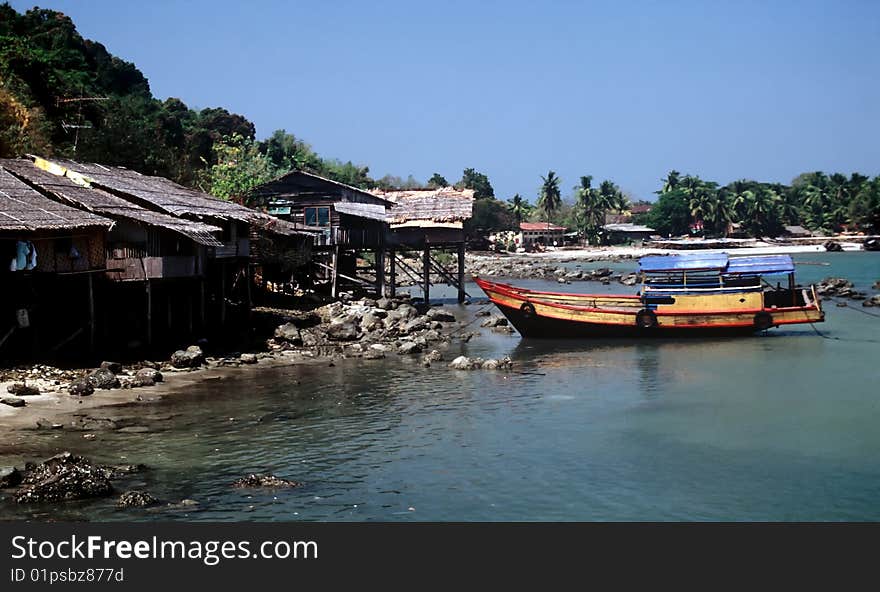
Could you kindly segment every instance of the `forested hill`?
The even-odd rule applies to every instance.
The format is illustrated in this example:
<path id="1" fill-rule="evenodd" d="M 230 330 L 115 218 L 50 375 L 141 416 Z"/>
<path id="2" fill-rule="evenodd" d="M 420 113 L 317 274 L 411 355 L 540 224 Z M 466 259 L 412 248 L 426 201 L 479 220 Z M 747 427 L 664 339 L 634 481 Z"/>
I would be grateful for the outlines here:
<path id="1" fill-rule="evenodd" d="M 140 172 L 168 177 L 184 184 L 210 190 L 218 177 L 210 170 L 230 152 L 249 153 L 258 157 L 249 173 L 249 183 L 294 168 L 304 168 L 361 187 L 382 185 L 369 177 L 369 168 L 317 156 L 306 143 L 280 129 L 264 142 L 255 142 L 255 125 L 245 117 L 220 107 L 193 110 L 176 97 L 161 101 L 152 96 L 148 80 L 135 65 L 109 53 L 101 43 L 82 38 L 70 17 L 56 11 L 34 8 L 21 15 L 6 2 L 0 6 L 0 157 L 10 157 L 31 153 L 69 157 L 80 160 L 125 166 Z M 232 196 L 248 187 L 224 187 L 223 170 L 219 170 L 219 193 Z"/>

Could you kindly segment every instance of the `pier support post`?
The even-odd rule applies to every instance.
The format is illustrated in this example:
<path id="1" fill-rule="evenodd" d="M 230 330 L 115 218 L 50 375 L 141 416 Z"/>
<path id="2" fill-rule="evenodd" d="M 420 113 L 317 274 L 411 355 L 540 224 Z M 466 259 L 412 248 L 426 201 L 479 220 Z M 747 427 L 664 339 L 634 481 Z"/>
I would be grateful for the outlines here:
<path id="1" fill-rule="evenodd" d="M 457 275 L 458 289 L 458 303 L 462 304 L 465 300 L 466 295 L 464 283 L 465 273 L 465 242 L 460 242 L 457 251 L 458 257 L 458 271 Z"/>
<path id="2" fill-rule="evenodd" d="M 389 253 L 390 263 L 390 275 L 389 296 L 393 298 L 396 296 L 396 251 L 392 248 Z"/>
<path id="3" fill-rule="evenodd" d="M 378 296 L 385 296 L 385 248 L 380 246 L 375 253 L 376 277 L 377 283 L 376 292 Z"/>
<path id="4" fill-rule="evenodd" d="M 335 299 L 338 298 L 339 292 L 338 288 L 339 266 L 341 251 L 341 246 L 337 244 L 334 248 L 332 258 L 332 267 L 331 290 L 331 297 Z"/>
<path id="5" fill-rule="evenodd" d="M 88 280 L 89 317 L 89 353 L 94 355 L 95 349 L 96 324 L 95 315 L 94 288 L 93 283 L 93 274 L 87 274 Z"/>
<path id="6" fill-rule="evenodd" d="M 152 299 L 151 280 L 145 280 L 146 302 L 146 341 L 148 346 L 152 346 Z"/>
<path id="7" fill-rule="evenodd" d="M 423 261 L 424 289 L 424 300 L 426 304 L 429 302 L 430 280 L 430 247 L 428 242 L 426 241 L 424 246 Z"/>

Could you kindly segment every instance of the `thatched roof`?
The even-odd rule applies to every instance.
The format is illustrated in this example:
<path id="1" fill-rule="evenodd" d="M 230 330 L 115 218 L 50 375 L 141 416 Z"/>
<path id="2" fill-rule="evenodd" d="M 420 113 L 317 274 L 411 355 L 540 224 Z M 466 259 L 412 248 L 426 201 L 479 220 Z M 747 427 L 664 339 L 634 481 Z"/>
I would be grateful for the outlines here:
<path id="1" fill-rule="evenodd" d="M 213 234 L 221 232 L 221 228 L 152 211 L 100 189 L 83 187 L 66 176 L 61 176 L 36 168 L 31 160 L 21 159 L 0 160 L 0 167 L 13 174 L 58 201 L 84 210 L 116 219 L 125 219 L 150 226 L 155 226 L 181 234 L 197 243 L 207 246 L 223 246 L 221 242 Z"/>
<path id="2" fill-rule="evenodd" d="M 201 192 L 184 187 L 162 177 L 148 176 L 126 168 L 89 163 L 81 163 L 69 160 L 54 159 L 50 161 L 65 170 L 79 175 L 91 186 L 138 202 L 142 205 L 175 216 L 199 219 L 228 220 L 250 223 L 254 217 L 255 211 L 232 202 L 222 200 Z"/>
<path id="3" fill-rule="evenodd" d="M 72 230 L 94 227 L 110 227 L 114 222 L 100 216 L 58 203 L 47 198 L 31 187 L 5 170 L 0 169 L 0 231 Z"/>
<path id="4" fill-rule="evenodd" d="M 388 221 L 392 224 L 401 224 L 421 221 L 439 223 L 462 222 L 472 217 L 473 199 L 474 191 L 469 189 L 459 190 L 452 187 L 446 187 L 437 189 L 425 190 L 387 191 L 375 190 L 374 194 L 395 203 L 388 213 Z"/>
<path id="5" fill-rule="evenodd" d="M 347 202 L 337 202 L 333 204 L 336 211 L 339 213 L 386 222 L 387 214 L 385 205 Z"/>

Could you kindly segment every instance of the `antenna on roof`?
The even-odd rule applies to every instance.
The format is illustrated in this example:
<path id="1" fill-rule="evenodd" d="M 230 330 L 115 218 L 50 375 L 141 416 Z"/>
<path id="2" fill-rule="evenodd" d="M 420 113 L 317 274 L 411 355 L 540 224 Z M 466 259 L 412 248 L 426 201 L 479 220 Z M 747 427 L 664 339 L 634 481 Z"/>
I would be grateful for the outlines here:
<path id="1" fill-rule="evenodd" d="M 109 99 L 109 97 L 82 97 L 69 97 L 56 99 L 56 106 L 60 108 L 63 104 L 76 103 L 77 105 L 76 121 L 73 123 L 69 123 L 64 120 L 61 121 L 61 125 L 65 132 L 70 133 L 70 130 L 74 130 L 74 139 L 73 152 L 76 153 L 80 129 L 90 129 L 93 127 L 91 123 L 83 120 L 82 113 L 82 103 L 92 101 L 104 101 Z"/>

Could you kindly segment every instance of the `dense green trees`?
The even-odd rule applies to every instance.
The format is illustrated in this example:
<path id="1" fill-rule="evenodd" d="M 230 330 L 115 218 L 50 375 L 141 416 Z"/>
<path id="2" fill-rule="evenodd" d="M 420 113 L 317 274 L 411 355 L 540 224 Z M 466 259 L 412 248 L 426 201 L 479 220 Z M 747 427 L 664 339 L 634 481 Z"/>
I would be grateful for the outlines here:
<path id="1" fill-rule="evenodd" d="M 709 236 L 726 236 L 736 227 L 749 236 L 776 236 L 782 233 L 785 225 L 801 225 L 815 232 L 827 234 L 844 230 L 875 232 L 879 230 L 880 181 L 855 172 L 848 177 L 838 173 L 829 175 L 818 171 L 799 175 L 790 186 L 777 183 L 765 183 L 742 179 L 719 188 L 718 183 L 703 181 L 699 177 L 671 171 L 658 192 L 660 199 L 644 221 L 664 234 L 682 234 L 694 230 Z M 688 213 L 684 216 L 685 205 Z"/>

